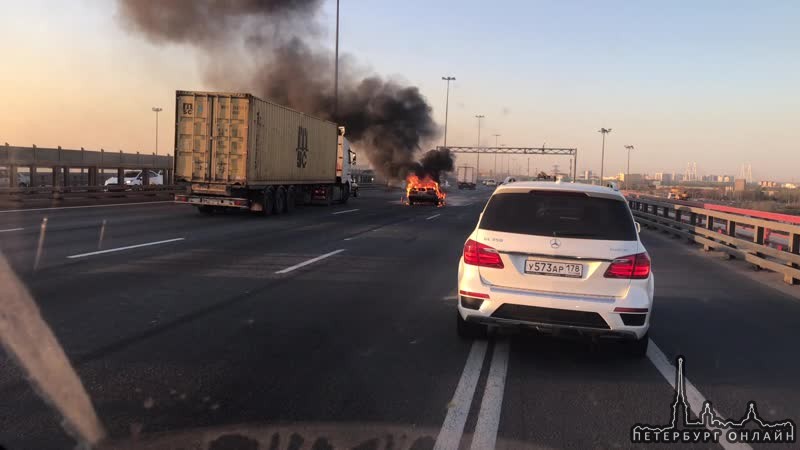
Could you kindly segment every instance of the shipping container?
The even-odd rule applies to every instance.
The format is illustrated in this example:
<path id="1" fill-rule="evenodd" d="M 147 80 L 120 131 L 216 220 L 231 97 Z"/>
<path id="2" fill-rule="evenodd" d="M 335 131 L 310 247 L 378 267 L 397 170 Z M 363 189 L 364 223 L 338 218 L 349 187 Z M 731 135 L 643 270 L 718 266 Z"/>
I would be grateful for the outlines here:
<path id="1" fill-rule="evenodd" d="M 350 178 L 350 149 L 342 128 L 335 124 L 244 93 L 176 91 L 175 165 L 175 181 L 189 183 L 192 196 L 185 201 L 199 206 L 232 207 L 255 210 L 270 209 L 270 199 L 263 200 L 264 195 L 276 197 L 275 202 L 289 202 L 295 199 L 307 202 L 324 195 L 324 201 L 346 201 L 349 194 Z"/>

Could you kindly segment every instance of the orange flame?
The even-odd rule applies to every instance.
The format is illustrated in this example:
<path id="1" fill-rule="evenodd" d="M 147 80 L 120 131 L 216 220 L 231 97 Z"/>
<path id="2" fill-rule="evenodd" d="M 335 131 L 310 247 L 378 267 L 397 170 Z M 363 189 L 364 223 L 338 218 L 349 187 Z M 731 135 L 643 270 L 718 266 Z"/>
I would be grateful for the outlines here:
<path id="1" fill-rule="evenodd" d="M 446 198 L 446 194 L 440 190 L 439 183 L 435 181 L 428 176 L 421 179 L 415 174 L 409 174 L 406 178 L 407 185 L 406 188 L 406 195 L 407 199 L 410 194 L 412 188 L 420 188 L 433 189 L 440 200 L 444 200 Z"/>

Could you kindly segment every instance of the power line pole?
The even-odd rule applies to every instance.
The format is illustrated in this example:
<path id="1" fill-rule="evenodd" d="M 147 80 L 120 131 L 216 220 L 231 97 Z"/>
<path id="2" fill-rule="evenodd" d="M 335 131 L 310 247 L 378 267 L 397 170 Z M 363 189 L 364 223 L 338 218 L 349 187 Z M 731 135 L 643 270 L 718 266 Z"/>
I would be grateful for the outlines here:
<path id="1" fill-rule="evenodd" d="M 156 117 L 155 138 L 155 154 L 158 155 L 158 114 L 164 109 L 159 107 L 154 107 L 153 106 L 152 111 L 156 113 Z"/>
<path id="2" fill-rule="evenodd" d="M 597 132 L 600 132 L 603 136 L 602 140 L 601 161 L 600 183 L 601 187 L 603 185 L 604 169 L 604 151 L 606 134 L 610 133 L 613 130 L 610 128 L 602 128 Z"/>
<path id="3" fill-rule="evenodd" d="M 478 132 L 477 155 L 477 167 L 476 171 L 477 175 L 476 179 L 480 177 L 480 162 L 481 130 L 481 120 L 486 117 L 483 115 L 474 115 L 478 120 Z"/>
<path id="4" fill-rule="evenodd" d="M 447 148 L 447 130 L 448 124 L 449 102 L 449 89 L 450 81 L 454 81 L 457 79 L 454 77 L 447 76 L 441 78 L 447 82 L 446 106 L 446 111 L 444 131 L 444 147 Z"/>

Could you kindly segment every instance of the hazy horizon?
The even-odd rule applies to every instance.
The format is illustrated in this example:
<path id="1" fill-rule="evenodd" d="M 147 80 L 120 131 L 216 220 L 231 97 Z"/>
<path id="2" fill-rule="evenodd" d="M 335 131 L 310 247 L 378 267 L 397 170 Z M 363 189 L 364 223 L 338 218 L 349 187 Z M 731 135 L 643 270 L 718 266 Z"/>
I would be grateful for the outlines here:
<path id="1" fill-rule="evenodd" d="M 415 0 L 378 5 L 361 0 L 341 2 L 341 51 L 371 71 L 418 86 L 432 106 L 439 125 L 444 126 L 445 74 L 458 79 L 450 85 L 449 145 L 476 145 L 478 135 L 476 113 L 485 115 L 481 132 L 481 145 L 498 143 L 514 146 L 578 147 L 578 173 L 600 170 L 601 127 L 613 128 L 606 141 L 605 174 L 610 175 L 625 170 L 627 144 L 637 147 L 631 155 L 631 173 L 684 172 L 687 162 L 697 162 L 698 174 L 737 175 L 741 164 L 751 163 L 755 179 L 794 180 L 800 147 L 800 89 L 797 85 L 800 5 L 789 1 L 760 5 L 726 2 L 674 2 L 667 5 L 612 3 L 496 2 L 490 6 L 472 1 L 460 2 L 458 8 Z M 62 3 L 40 0 L 6 6 L 6 25 L 0 32 L 7 45 L 4 54 L 7 69 L 0 76 L 6 107 L 0 111 L 0 141 L 13 145 L 153 152 L 155 121 L 152 106 L 164 107 L 159 123 L 159 153 L 173 153 L 174 90 L 215 90 L 203 77 L 204 58 L 189 47 L 155 45 L 127 31 L 116 14 L 116 2 L 89 0 Z M 569 158 L 533 158 L 530 168 L 550 171 L 555 162 L 566 172 Z M 325 1 L 327 25 L 322 35 L 333 47 L 333 1 Z M 474 157 L 460 156 L 457 164 L 474 163 Z M 494 167 L 491 155 L 480 166 Z"/>

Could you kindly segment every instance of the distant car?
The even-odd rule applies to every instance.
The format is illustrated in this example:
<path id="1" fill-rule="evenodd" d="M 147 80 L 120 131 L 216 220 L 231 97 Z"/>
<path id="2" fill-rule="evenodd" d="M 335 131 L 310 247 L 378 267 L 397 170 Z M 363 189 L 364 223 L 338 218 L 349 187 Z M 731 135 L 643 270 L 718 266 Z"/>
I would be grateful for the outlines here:
<path id="1" fill-rule="evenodd" d="M 484 183 L 486 186 L 493 187 L 497 186 L 497 181 L 493 179 L 488 179 L 487 181 L 486 179 Z"/>
<path id="2" fill-rule="evenodd" d="M 608 187 L 556 182 L 519 182 L 502 185 L 496 189 L 486 205 L 479 222 L 465 243 L 458 269 L 457 331 L 461 337 L 479 337 L 484 335 L 488 325 L 528 328 L 550 334 L 613 338 L 621 340 L 629 352 L 637 356 L 646 355 L 654 289 L 654 277 L 651 271 L 651 260 L 638 235 L 639 225 L 635 222 L 626 200 L 618 191 Z"/>
<path id="3" fill-rule="evenodd" d="M 408 194 L 408 201 L 409 205 L 412 205 L 422 203 L 429 203 L 439 205 L 441 201 L 434 188 L 418 187 L 412 187 Z"/>
<path id="4" fill-rule="evenodd" d="M 30 176 L 27 174 L 18 172 L 17 175 L 17 183 L 18 187 L 30 187 Z"/>
<path id="5" fill-rule="evenodd" d="M 30 187 L 30 175 L 26 173 L 18 172 L 16 174 L 16 187 Z M 0 186 L 9 186 L 9 171 L 5 168 L 0 168 Z"/>
<path id="6" fill-rule="evenodd" d="M 510 176 L 508 177 L 507 177 L 499 184 L 504 185 L 511 183 L 513 183 L 517 181 L 517 178 L 515 177 Z"/>
<path id="7" fill-rule="evenodd" d="M 124 176 L 124 184 L 131 186 L 141 186 L 143 183 L 143 171 L 139 170 L 134 170 L 132 171 L 125 171 Z M 151 170 L 149 173 L 149 185 L 163 185 L 163 174 Z M 118 180 L 117 177 L 111 177 L 105 181 L 105 186 L 114 185 L 118 184 Z"/>

